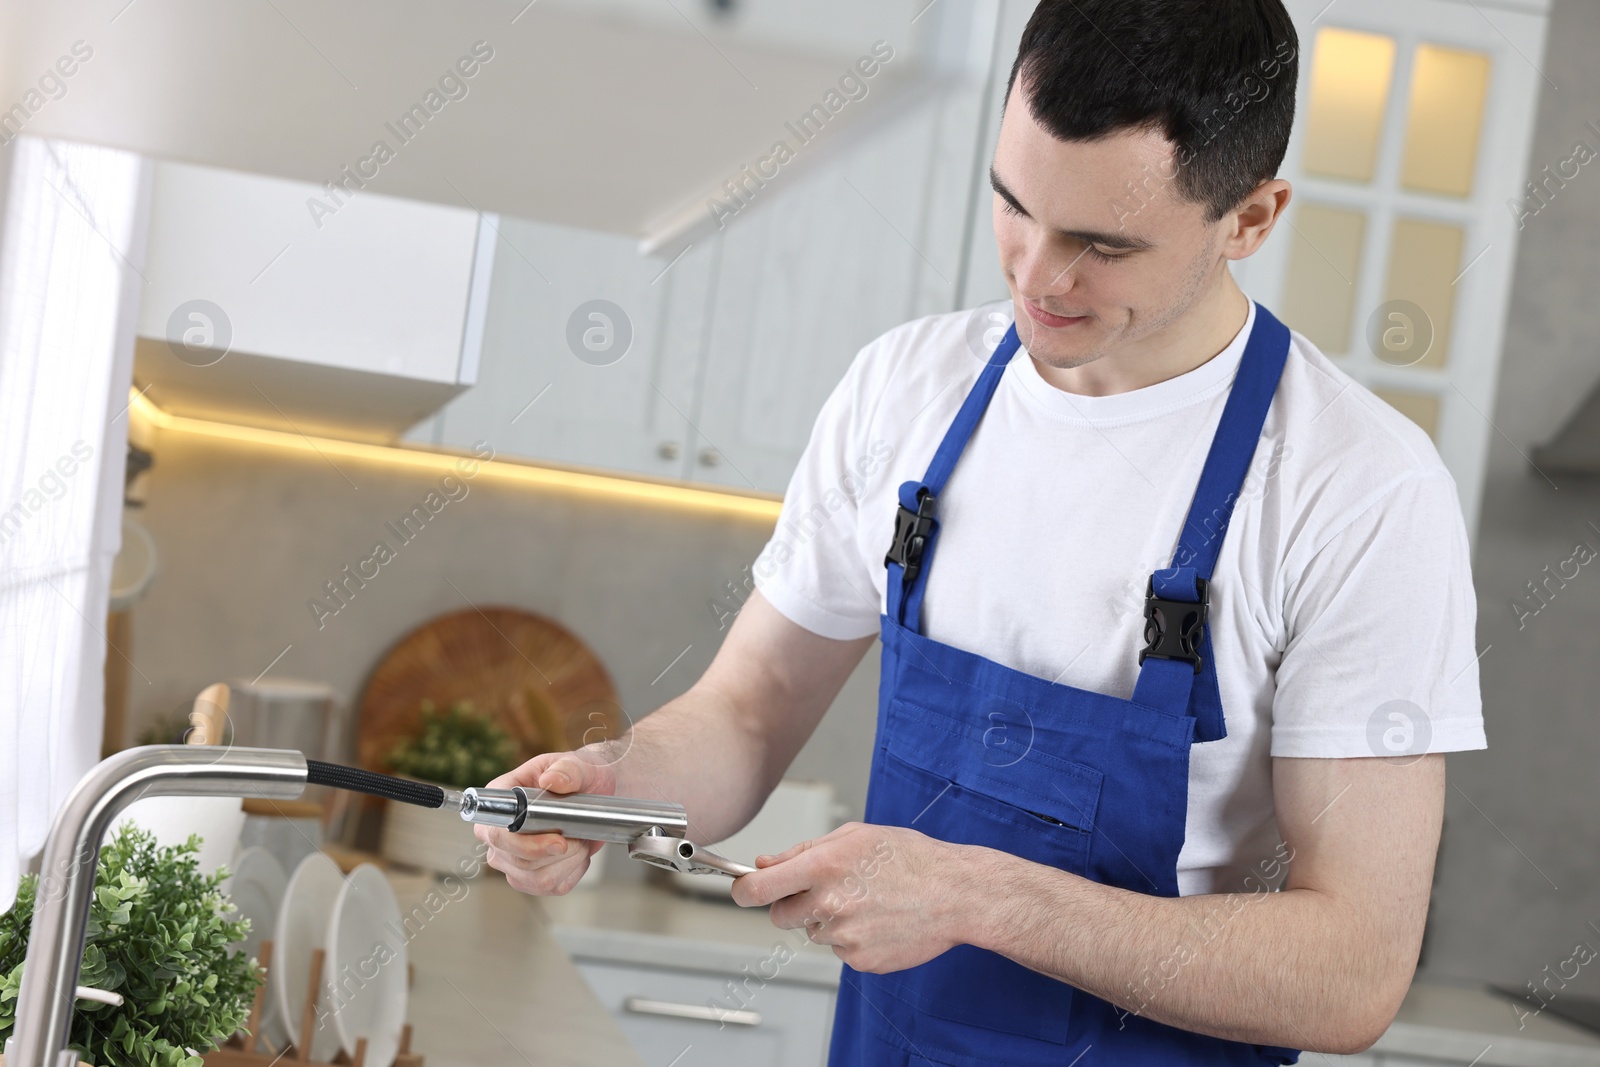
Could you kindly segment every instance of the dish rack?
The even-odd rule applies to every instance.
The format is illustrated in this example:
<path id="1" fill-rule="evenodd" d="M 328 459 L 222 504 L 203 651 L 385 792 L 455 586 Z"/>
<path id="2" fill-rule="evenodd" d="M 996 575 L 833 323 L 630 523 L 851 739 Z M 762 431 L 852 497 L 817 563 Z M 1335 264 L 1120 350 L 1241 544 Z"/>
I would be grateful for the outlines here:
<path id="1" fill-rule="evenodd" d="M 320 1061 L 310 1061 L 311 1040 L 316 1021 L 325 957 L 325 949 L 315 948 L 310 958 L 308 991 L 302 1011 L 299 1032 L 286 1053 L 257 1051 L 267 986 L 265 982 L 257 988 L 246 1026 L 247 1034 L 237 1034 L 224 1045 L 202 1057 L 207 1067 L 268 1067 L 279 1062 L 285 1065 Z M 403 1029 L 398 1053 L 392 1067 L 424 1067 L 424 1057 L 410 1051 L 411 1027 L 408 1022 Z M 359 1038 L 354 1056 L 349 1056 L 341 1049 L 330 1063 L 352 1067 L 391 1067 L 382 1064 L 365 1064 L 367 1038 Z M 274 945 L 271 940 L 262 940 L 257 961 L 263 970 L 270 973 Z"/>

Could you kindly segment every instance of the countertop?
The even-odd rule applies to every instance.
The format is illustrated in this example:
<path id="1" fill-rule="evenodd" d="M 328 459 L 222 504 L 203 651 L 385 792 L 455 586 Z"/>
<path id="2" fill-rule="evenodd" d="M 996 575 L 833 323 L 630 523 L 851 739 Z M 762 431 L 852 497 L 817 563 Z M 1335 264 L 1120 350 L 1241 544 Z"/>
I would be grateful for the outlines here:
<path id="1" fill-rule="evenodd" d="M 594 888 L 581 890 L 564 897 L 541 899 L 539 903 L 549 917 L 554 938 L 574 957 L 731 975 L 771 958 L 784 945 L 794 956 L 785 963 L 777 980 L 837 988 L 841 963 L 829 948 L 812 944 L 800 932 L 775 929 L 765 909 L 742 909 L 727 899 L 699 897 L 650 881 L 600 881 Z"/>
<path id="2" fill-rule="evenodd" d="M 413 1028 L 412 1049 L 424 1055 L 428 1067 L 641 1067 L 643 1062 L 550 931 L 540 903 L 513 890 L 494 871 L 470 882 L 438 883 L 429 875 L 388 875 L 407 919 L 409 961 L 415 966 L 408 1015 Z"/>

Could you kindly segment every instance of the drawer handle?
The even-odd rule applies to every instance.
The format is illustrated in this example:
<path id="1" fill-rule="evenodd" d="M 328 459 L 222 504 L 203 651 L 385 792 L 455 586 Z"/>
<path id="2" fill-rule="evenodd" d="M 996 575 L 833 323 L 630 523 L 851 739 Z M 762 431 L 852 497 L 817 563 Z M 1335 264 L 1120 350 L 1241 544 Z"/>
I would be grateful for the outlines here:
<path id="1" fill-rule="evenodd" d="M 754 1027 L 760 1025 L 762 1017 L 758 1011 L 743 1009 L 722 1009 L 711 1006 L 659 1000 L 635 996 L 629 996 L 623 1002 L 624 1010 L 633 1013 Z"/>

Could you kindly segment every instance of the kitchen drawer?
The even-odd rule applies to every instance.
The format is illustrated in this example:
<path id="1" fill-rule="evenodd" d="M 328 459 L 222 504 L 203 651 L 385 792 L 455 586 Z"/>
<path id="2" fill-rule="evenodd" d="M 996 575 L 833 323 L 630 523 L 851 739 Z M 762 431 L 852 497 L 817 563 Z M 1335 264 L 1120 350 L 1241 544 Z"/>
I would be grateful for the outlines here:
<path id="1" fill-rule="evenodd" d="M 835 994 L 828 990 L 774 981 L 759 986 L 759 979 L 746 976 L 721 976 L 579 959 L 575 961 L 587 982 L 650 1067 L 666 1067 L 690 1047 L 694 1051 L 680 1062 L 700 1067 L 755 1065 L 762 1067 L 819 1067 L 825 1060 Z M 726 983 L 744 978 L 748 991 L 739 999 L 730 996 Z M 735 1013 L 721 1021 L 711 1012 L 711 1004 Z"/>

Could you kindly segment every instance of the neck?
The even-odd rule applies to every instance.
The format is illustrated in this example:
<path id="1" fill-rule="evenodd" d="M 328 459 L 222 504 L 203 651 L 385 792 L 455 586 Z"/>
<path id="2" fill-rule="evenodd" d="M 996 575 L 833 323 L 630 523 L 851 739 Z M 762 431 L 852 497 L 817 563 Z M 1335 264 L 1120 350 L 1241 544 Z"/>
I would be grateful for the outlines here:
<path id="1" fill-rule="evenodd" d="M 1053 367 L 1034 359 L 1036 370 L 1047 383 L 1062 391 L 1087 396 L 1112 395 L 1150 386 L 1196 369 L 1223 351 L 1242 329 L 1248 317 L 1249 301 L 1224 265 L 1204 294 L 1173 320 L 1131 342 L 1116 347 L 1099 358 L 1072 368 Z"/>

